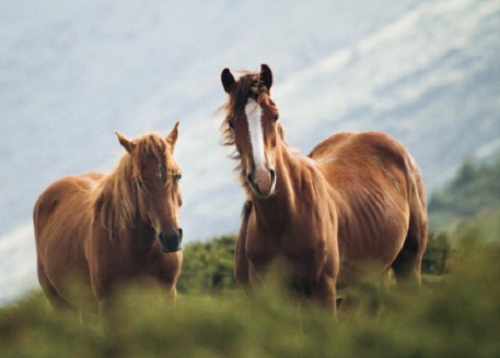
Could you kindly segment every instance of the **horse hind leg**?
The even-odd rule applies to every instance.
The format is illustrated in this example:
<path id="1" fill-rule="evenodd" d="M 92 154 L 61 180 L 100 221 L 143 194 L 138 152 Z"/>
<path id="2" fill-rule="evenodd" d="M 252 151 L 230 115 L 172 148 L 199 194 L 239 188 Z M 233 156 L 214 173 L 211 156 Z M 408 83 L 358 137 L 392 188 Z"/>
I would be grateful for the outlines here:
<path id="1" fill-rule="evenodd" d="M 50 305 L 55 312 L 59 312 L 63 311 L 66 312 L 77 313 L 75 309 L 61 297 L 55 288 L 50 282 L 44 271 L 43 264 L 39 261 L 37 270 L 39 283 Z"/>
<path id="2" fill-rule="evenodd" d="M 427 224 L 425 220 L 419 220 L 414 216 L 410 218 L 409 229 L 403 247 L 392 264 L 392 268 L 398 285 L 400 287 L 407 287 L 410 289 L 419 289 L 421 285 L 421 263 L 426 248 L 427 240 Z"/>

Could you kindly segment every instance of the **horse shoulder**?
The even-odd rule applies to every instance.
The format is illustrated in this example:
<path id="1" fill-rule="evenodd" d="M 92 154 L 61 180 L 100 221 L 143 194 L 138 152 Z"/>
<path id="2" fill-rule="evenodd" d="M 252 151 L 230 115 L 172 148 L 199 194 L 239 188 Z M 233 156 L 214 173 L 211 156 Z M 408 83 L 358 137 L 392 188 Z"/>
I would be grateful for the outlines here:
<path id="1" fill-rule="evenodd" d="M 291 206 L 293 220 L 288 223 L 282 233 L 282 238 L 280 242 L 280 250 L 295 268 L 296 272 L 302 272 L 305 276 L 315 277 L 321 272 L 330 272 L 332 276 L 337 270 L 335 265 L 338 261 L 338 254 L 337 235 L 338 221 L 334 197 L 334 192 L 314 159 L 301 155 L 296 155 L 301 167 L 296 172 L 296 178 L 300 178 L 296 183 L 295 197 Z"/>
<path id="2" fill-rule="evenodd" d="M 280 243 L 281 237 L 277 237 L 275 233 L 270 232 L 258 222 L 255 210 L 253 210 L 249 213 L 248 220 L 248 225 L 244 239 L 244 246 L 242 241 L 240 248 L 241 260 L 239 264 L 244 266 L 246 263 L 244 259 L 246 256 L 250 273 L 253 269 L 260 271 L 266 268 L 269 263 L 275 259 L 280 250 Z"/>

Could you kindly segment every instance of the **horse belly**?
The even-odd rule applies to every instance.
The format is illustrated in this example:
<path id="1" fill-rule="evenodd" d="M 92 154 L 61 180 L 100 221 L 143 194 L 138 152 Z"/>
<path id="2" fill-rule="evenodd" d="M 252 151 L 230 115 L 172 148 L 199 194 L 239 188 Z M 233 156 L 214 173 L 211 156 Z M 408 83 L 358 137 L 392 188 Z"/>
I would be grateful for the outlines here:
<path id="1" fill-rule="evenodd" d="M 404 210 L 400 210 L 396 207 L 387 205 L 385 211 L 379 211 L 368 216 L 361 214 L 367 212 L 360 209 L 357 216 L 355 215 L 348 220 L 344 218 L 340 220 L 339 231 L 339 246 L 340 260 L 339 283 L 347 282 L 363 274 L 372 273 L 375 271 L 382 272 L 386 270 L 394 261 L 401 250 L 407 235 L 409 222 L 408 215 Z"/>

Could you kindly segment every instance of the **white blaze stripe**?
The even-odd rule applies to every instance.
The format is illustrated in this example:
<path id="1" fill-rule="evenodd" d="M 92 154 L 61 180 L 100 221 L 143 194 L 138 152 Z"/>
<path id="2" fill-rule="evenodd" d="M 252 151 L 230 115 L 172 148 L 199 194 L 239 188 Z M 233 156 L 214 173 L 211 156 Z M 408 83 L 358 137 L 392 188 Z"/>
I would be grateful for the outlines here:
<path id="1" fill-rule="evenodd" d="M 247 118 L 249 129 L 250 139 L 252 148 L 253 156 L 256 168 L 261 167 L 265 167 L 265 159 L 264 144 L 263 131 L 261 119 L 262 111 L 260 106 L 253 98 L 249 98 L 246 106 L 245 111 Z"/>

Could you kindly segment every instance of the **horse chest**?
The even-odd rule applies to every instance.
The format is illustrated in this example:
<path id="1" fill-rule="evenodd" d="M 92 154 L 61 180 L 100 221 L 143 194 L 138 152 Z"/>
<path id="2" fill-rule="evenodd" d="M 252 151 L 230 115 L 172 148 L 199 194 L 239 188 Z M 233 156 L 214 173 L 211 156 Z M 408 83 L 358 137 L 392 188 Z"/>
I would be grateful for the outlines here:
<path id="1" fill-rule="evenodd" d="M 279 244 L 272 238 L 268 235 L 262 233 L 254 232 L 248 234 L 246 249 L 248 259 L 256 269 L 259 269 L 266 266 L 279 254 L 280 250 Z"/>
<path id="2" fill-rule="evenodd" d="M 328 240 L 324 236 L 311 234 L 305 235 L 290 235 L 288 238 L 288 243 L 283 246 L 283 252 L 291 264 L 295 272 L 300 274 L 302 276 L 317 276 L 322 270 L 324 266 L 328 252 L 326 244 Z"/>
<path id="3" fill-rule="evenodd" d="M 292 271 L 293 275 L 304 276 L 317 276 L 322 269 L 326 261 L 327 251 L 325 238 L 312 234 L 314 233 L 303 234 L 299 231 L 295 232 L 288 232 L 278 237 L 267 233 L 250 232 L 247 241 L 246 249 L 248 258 L 254 268 L 258 271 L 265 271 L 273 262 L 277 261 L 281 264 L 285 265 Z"/>
<path id="4" fill-rule="evenodd" d="M 93 281 L 100 286 L 105 286 L 112 285 L 116 282 L 120 282 L 124 280 L 129 280 L 138 277 L 147 276 L 159 272 L 159 267 L 161 263 L 160 257 L 161 255 L 157 246 L 145 245 L 139 244 L 132 239 L 118 238 L 112 240 L 99 240 L 95 241 L 91 248 L 93 258 L 90 264 L 90 272 L 94 276 Z"/>

